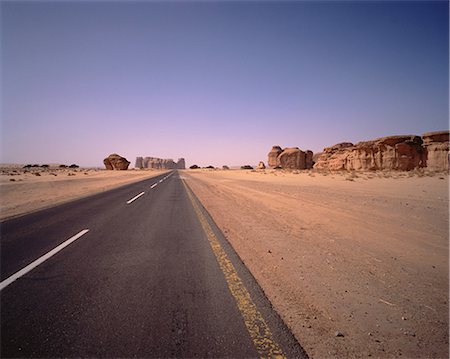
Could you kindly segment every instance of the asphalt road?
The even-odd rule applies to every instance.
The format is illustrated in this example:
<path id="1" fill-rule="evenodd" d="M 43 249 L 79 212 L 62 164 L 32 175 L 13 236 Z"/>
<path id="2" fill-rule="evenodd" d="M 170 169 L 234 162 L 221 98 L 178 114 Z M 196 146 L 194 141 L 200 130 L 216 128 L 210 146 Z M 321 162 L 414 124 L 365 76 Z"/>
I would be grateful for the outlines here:
<path id="1" fill-rule="evenodd" d="M 272 308 L 258 285 L 207 213 L 183 182 L 178 171 L 172 172 L 96 195 L 6 221 L 1 223 L 1 310 L 1 357 L 216 357 L 241 358 L 280 355 L 305 358 L 304 351 Z M 77 239 L 17 279 L 9 283 L 8 278 L 78 234 Z"/>

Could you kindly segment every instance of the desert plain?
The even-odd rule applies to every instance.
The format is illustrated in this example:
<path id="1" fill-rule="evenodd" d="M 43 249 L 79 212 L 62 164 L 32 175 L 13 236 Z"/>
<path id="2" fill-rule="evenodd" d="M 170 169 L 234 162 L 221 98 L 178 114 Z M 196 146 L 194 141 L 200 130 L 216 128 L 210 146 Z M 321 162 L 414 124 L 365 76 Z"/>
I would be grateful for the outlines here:
<path id="1" fill-rule="evenodd" d="M 449 354 L 448 332 L 449 214 L 449 181 L 447 172 L 409 171 L 352 172 L 263 170 L 181 170 L 180 174 L 197 196 L 258 282 L 277 311 L 309 355 L 314 358 L 405 357 L 447 358 Z M 2 220 L 157 175 L 163 170 L 108 171 L 96 169 L 26 170 L 18 168 L 2 168 L 0 180 L 1 216 Z"/>

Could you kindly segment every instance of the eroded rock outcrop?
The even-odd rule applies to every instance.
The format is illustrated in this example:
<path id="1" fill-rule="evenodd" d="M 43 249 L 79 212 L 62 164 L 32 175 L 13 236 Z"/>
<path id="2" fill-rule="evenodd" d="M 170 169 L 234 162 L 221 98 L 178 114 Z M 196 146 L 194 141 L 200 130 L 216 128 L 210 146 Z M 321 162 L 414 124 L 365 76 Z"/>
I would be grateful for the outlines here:
<path id="1" fill-rule="evenodd" d="M 406 136 L 392 136 L 380 138 L 372 141 L 366 141 L 360 142 L 354 145 L 351 143 L 340 143 L 331 147 L 325 148 L 322 154 L 314 165 L 314 169 L 342 170 L 398 170 L 407 171 L 426 166 L 426 151 L 422 145 L 423 141 L 419 136 L 408 135 Z"/>
<path id="2" fill-rule="evenodd" d="M 428 169 L 436 171 L 447 170 L 449 169 L 449 131 L 440 131 L 438 132 L 429 132 L 422 135 L 423 145 L 426 151 L 426 164 Z"/>
<path id="3" fill-rule="evenodd" d="M 271 150 L 268 155 L 268 166 L 271 167 L 275 167 L 279 164 L 277 164 L 277 159 L 278 157 L 282 152 L 283 151 L 280 146 L 273 146 Z"/>
<path id="4" fill-rule="evenodd" d="M 307 152 L 301 150 L 297 147 L 287 148 L 283 149 L 279 146 L 273 146 L 271 150 L 268 155 L 268 163 L 269 167 L 280 167 L 284 169 L 308 169 L 312 168 L 313 164 L 313 152 L 308 150 Z"/>
<path id="5" fill-rule="evenodd" d="M 260 161 L 257 167 L 257 169 L 258 169 L 262 170 L 266 168 L 266 167 L 263 161 Z"/>
<path id="6" fill-rule="evenodd" d="M 105 166 L 107 170 L 127 170 L 130 163 L 127 159 L 117 154 L 112 154 L 103 160 Z"/>
<path id="7" fill-rule="evenodd" d="M 185 162 L 184 158 L 179 158 L 177 162 L 172 159 L 164 159 L 152 157 L 136 157 L 135 168 L 141 168 L 164 169 L 185 169 Z"/>

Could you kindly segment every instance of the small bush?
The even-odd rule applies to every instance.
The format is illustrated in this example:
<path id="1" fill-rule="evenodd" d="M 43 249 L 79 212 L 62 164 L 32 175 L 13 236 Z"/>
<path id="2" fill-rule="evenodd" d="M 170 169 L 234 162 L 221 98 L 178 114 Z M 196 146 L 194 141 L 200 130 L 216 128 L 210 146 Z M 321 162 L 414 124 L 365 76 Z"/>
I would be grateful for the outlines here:
<path id="1" fill-rule="evenodd" d="M 204 168 L 208 169 L 214 169 L 215 167 L 211 165 L 210 165 Z"/>
<path id="2" fill-rule="evenodd" d="M 253 170 L 253 167 L 249 165 L 245 165 L 240 167 L 242 168 L 240 169 L 249 170 Z"/>
<path id="3" fill-rule="evenodd" d="M 64 164 L 62 164 L 58 166 L 60 167 L 58 168 L 67 168 L 68 166 Z"/>
<path id="4" fill-rule="evenodd" d="M 26 164 L 28 165 L 23 166 L 23 168 L 30 168 L 33 166 L 30 164 Z"/>
<path id="5" fill-rule="evenodd" d="M 223 165 L 222 168 L 224 170 L 229 170 L 230 169 L 229 166 L 225 165 Z"/>
<path id="6" fill-rule="evenodd" d="M 79 168 L 79 166 L 75 164 L 72 164 L 68 167 L 74 169 L 75 168 Z"/>
<path id="7" fill-rule="evenodd" d="M 43 168 L 47 168 L 51 167 L 47 164 L 44 164 L 40 166 Z"/>
<path id="8" fill-rule="evenodd" d="M 188 168 L 193 169 L 199 169 L 200 167 L 199 166 L 194 164 L 195 165 L 193 165 Z"/>

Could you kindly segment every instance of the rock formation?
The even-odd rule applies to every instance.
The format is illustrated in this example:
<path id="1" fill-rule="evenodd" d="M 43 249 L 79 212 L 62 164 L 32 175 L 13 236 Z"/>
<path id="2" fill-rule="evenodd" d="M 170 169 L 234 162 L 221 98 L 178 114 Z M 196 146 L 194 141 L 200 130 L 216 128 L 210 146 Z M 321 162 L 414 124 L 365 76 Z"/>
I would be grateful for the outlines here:
<path id="1" fill-rule="evenodd" d="M 380 138 L 372 141 L 368 141 L 360 142 L 355 145 L 351 143 L 340 143 L 331 147 L 325 148 L 323 153 L 317 160 L 314 166 L 315 169 L 344 170 L 398 170 L 407 171 L 426 166 L 426 151 L 422 145 L 422 139 L 418 136 L 409 135 L 407 136 L 392 136 Z"/>
<path id="2" fill-rule="evenodd" d="M 257 169 L 261 169 L 262 170 L 266 168 L 266 167 L 263 161 L 260 161 L 257 167 Z"/>
<path id="3" fill-rule="evenodd" d="M 117 154 L 112 154 L 103 160 L 105 166 L 107 170 L 127 170 L 130 163 L 127 159 Z"/>
<path id="4" fill-rule="evenodd" d="M 165 169 L 185 169 L 185 162 L 184 158 L 179 158 L 177 162 L 172 159 L 165 159 L 150 157 L 136 157 L 135 168 L 142 168 Z"/>
<path id="5" fill-rule="evenodd" d="M 449 131 L 440 131 L 438 132 L 432 132 L 426 133 L 422 135 L 423 145 L 426 151 L 426 164 L 428 169 L 437 171 L 442 170 L 449 170 Z"/>
<path id="6" fill-rule="evenodd" d="M 289 148 L 285 148 L 283 151 L 280 146 L 273 146 L 271 150 L 268 155 L 268 163 L 269 167 L 280 167 L 286 169 L 308 169 L 312 168 L 313 164 L 313 152 L 309 150 L 305 152 L 301 150 L 297 147 Z"/>
<path id="7" fill-rule="evenodd" d="M 273 146 L 271 150 L 268 155 L 268 166 L 271 167 L 276 167 L 277 165 L 277 160 L 278 156 L 282 153 L 282 150 L 280 146 Z"/>

